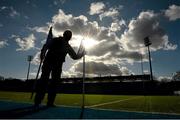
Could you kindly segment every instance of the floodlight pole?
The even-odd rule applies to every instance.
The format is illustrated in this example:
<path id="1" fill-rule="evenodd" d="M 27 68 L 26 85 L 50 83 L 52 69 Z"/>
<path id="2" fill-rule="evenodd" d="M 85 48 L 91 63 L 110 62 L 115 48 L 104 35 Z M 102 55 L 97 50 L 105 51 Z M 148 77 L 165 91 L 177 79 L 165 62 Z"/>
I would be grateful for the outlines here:
<path id="1" fill-rule="evenodd" d="M 32 55 L 28 55 L 27 61 L 29 62 L 28 66 L 27 79 L 28 81 L 29 78 L 30 66 L 32 59 L 33 56 Z"/>
<path id="2" fill-rule="evenodd" d="M 149 46 L 152 44 L 149 39 L 149 37 L 145 37 L 144 40 L 145 45 L 148 49 L 149 57 L 150 71 L 151 77 L 151 81 L 153 81 L 153 75 L 152 71 L 151 58 L 150 50 Z"/>
<path id="3" fill-rule="evenodd" d="M 143 65 L 143 59 L 142 54 L 140 54 L 141 60 L 141 64 L 142 76 L 144 74 Z"/>
<path id="4" fill-rule="evenodd" d="M 151 76 L 151 80 L 153 80 L 152 65 L 151 62 L 151 55 L 150 50 L 148 45 L 148 48 L 149 58 L 150 70 Z"/>

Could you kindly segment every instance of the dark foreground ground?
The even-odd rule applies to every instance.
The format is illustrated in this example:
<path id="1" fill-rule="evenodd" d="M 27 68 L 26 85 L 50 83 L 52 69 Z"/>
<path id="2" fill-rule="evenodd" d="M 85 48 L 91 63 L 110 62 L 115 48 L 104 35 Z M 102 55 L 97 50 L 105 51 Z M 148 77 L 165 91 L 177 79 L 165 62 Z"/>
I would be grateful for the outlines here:
<path id="1" fill-rule="evenodd" d="M 60 118 L 67 119 L 74 119 L 72 118 L 79 119 L 80 117 L 80 113 L 81 115 L 82 109 L 80 108 L 74 107 L 56 106 L 58 107 L 48 108 L 43 105 L 38 108 L 35 109 L 32 104 L 28 103 L 19 103 L 11 101 L 0 101 L 0 116 L 1 120 L 3 118 L 9 119 L 7 118 L 22 118 L 27 119 L 25 118 L 35 119 L 33 118 L 40 119 L 45 119 L 43 118 L 50 119 L 62 119 Z M 159 119 L 157 118 L 164 119 L 168 119 L 179 118 L 180 120 L 180 115 L 161 114 L 157 114 L 137 112 L 133 112 L 115 111 L 105 110 L 95 109 L 85 108 L 83 116 L 83 118 L 87 119 L 89 118 L 94 119 L 117 119 L 115 118 L 121 119 L 119 118 L 127 119 L 131 119 L 135 118 L 140 119 Z"/>

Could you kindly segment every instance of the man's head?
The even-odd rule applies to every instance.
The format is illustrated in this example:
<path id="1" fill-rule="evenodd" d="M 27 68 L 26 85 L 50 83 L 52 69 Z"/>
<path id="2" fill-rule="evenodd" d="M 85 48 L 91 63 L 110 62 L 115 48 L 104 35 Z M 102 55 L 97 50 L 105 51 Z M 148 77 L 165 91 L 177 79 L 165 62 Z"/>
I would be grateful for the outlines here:
<path id="1" fill-rule="evenodd" d="M 65 40 L 69 41 L 70 40 L 72 36 L 72 32 L 70 30 L 66 30 L 63 34 L 63 36 L 65 39 Z"/>

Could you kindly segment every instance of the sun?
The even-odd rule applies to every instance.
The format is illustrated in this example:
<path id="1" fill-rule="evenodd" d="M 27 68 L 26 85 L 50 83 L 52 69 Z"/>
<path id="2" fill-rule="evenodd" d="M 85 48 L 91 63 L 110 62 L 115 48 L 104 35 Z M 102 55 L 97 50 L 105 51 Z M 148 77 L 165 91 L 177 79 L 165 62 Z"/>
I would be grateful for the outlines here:
<path id="1" fill-rule="evenodd" d="M 89 37 L 85 37 L 83 40 L 83 47 L 84 45 L 85 49 L 89 49 L 96 45 L 97 43 L 98 45 L 98 41 L 95 40 Z"/>
<path id="2" fill-rule="evenodd" d="M 72 41 L 70 41 L 71 45 L 75 47 L 79 47 L 79 46 L 82 40 L 82 43 L 86 50 L 94 48 L 92 47 L 94 46 L 99 43 L 98 42 L 98 41 L 94 39 L 91 37 L 85 37 L 78 35 L 77 35 L 73 37 Z"/>

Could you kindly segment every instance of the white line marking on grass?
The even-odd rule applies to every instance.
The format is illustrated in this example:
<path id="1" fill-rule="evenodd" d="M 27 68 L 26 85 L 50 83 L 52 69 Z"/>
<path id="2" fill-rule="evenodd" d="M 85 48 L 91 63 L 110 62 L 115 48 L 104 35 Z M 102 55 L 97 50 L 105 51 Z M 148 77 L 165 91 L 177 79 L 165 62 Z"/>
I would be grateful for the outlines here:
<path id="1" fill-rule="evenodd" d="M 141 98 L 139 97 L 134 97 L 132 98 L 131 98 L 119 100 L 108 102 L 97 104 L 89 106 L 86 106 L 86 108 L 91 108 L 101 106 L 112 104 L 121 102 L 131 100 Z"/>
<path id="2" fill-rule="evenodd" d="M 64 107 L 77 108 L 81 108 L 81 106 L 77 106 L 65 105 L 55 105 L 58 107 Z"/>
<path id="3" fill-rule="evenodd" d="M 155 114 L 168 115 L 180 115 L 180 113 L 174 113 L 160 112 L 152 112 L 140 111 L 126 110 L 122 110 L 110 109 L 96 108 L 90 108 L 88 109 L 99 110 L 109 111 L 116 112 L 128 112 L 141 113 Z"/>
<path id="4" fill-rule="evenodd" d="M 107 111 L 122 112 L 128 112 L 143 113 L 155 114 L 170 115 L 180 115 L 180 113 L 173 113 L 159 112 L 152 112 L 140 111 L 126 110 L 111 109 L 107 108 L 109 109 L 97 108 L 93 108 L 90 106 L 85 106 L 85 108 L 87 108 L 95 110 L 102 110 Z M 10 100 L 0 100 L 0 101 L 4 102 L 2 101 L 6 102 L 19 103 L 31 104 L 32 105 L 35 103 L 29 102 L 16 101 Z M 77 106 L 63 105 L 57 105 L 55 106 L 60 107 L 75 108 L 81 108 L 81 106 Z M 134 98 L 129 98 L 130 100 L 135 99 L 140 97 L 132 97 Z M 40 104 L 45 106 L 47 104 L 44 103 Z M 128 99 L 124 99 L 123 101 L 126 101 Z M 119 99 L 119 102 L 121 102 L 123 100 L 120 101 Z"/>

